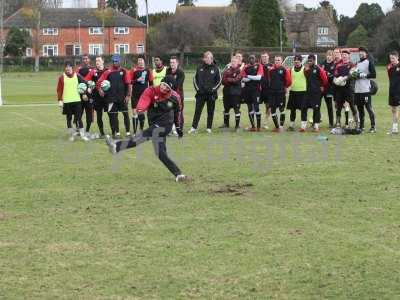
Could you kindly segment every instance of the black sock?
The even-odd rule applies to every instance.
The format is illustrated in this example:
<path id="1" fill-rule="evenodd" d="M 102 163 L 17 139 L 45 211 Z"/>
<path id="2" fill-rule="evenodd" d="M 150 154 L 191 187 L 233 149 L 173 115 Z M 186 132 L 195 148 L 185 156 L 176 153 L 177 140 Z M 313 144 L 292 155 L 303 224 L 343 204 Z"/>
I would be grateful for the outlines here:
<path id="1" fill-rule="evenodd" d="M 229 127 L 229 120 L 230 116 L 229 113 L 224 113 L 224 125 L 227 127 Z"/>
<path id="2" fill-rule="evenodd" d="M 276 128 L 279 128 L 278 118 L 276 114 L 273 114 L 272 117 L 272 119 Z"/>
<path id="3" fill-rule="evenodd" d="M 133 131 L 135 135 L 137 133 L 138 123 L 138 116 L 136 115 L 137 116 L 133 116 L 132 121 L 133 127 Z"/>
<path id="4" fill-rule="evenodd" d="M 254 113 L 253 112 L 249 112 L 248 116 L 249 114 L 249 118 L 251 125 L 251 127 L 254 128 L 255 127 L 254 118 Z"/>
<path id="5" fill-rule="evenodd" d="M 256 113 L 257 128 L 261 128 L 261 114 L 260 113 Z"/>
<path id="6" fill-rule="evenodd" d="M 235 115 L 235 128 L 239 128 L 240 121 L 240 117 L 241 117 L 240 113 L 236 114 Z"/>
<path id="7" fill-rule="evenodd" d="M 140 129 L 143 130 L 145 121 L 145 115 L 143 114 L 139 114 L 138 117 Z"/>
<path id="8" fill-rule="evenodd" d="M 91 123 L 92 122 L 87 122 L 85 130 L 87 131 L 85 132 L 89 132 L 90 131 Z"/>
<path id="9" fill-rule="evenodd" d="M 280 126 L 284 126 L 285 120 L 285 112 L 281 112 L 280 117 Z"/>
<path id="10" fill-rule="evenodd" d="M 345 124 L 346 126 L 349 125 L 349 111 L 345 111 Z"/>

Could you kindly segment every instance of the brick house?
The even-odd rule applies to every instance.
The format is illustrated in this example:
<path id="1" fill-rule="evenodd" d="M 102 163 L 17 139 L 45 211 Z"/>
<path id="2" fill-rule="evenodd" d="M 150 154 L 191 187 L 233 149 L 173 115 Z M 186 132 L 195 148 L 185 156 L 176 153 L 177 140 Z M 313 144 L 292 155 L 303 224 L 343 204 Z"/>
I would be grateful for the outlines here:
<path id="1" fill-rule="evenodd" d="M 68 56 L 79 55 L 86 53 L 91 55 L 120 53 L 121 54 L 138 54 L 145 53 L 146 25 L 139 21 L 116 10 L 108 9 L 109 14 L 105 23 L 99 15 L 100 10 L 92 8 L 66 8 L 50 9 L 42 9 L 41 22 L 41 29 L 39 34 L 40 44 L 40 56 Z M 36 36 L 36 31 L 31 21 L 24 16 L 23 8 L 7 18 L 4 23 L 4 33 L 7 35 L 8 30 L 13 27 L 30 30 L 33 40 Z M 26 52 L 26 56 L 36 56 L 33 49 L 28 48 Z"/>
<path id="2" fill-rule="evenodd" d="M 328 47 L 332 48 L 338 46 L 338 28 L 334 19 L 334 11 L 332 5 L 320 6 L 318 9 L 306 10 L 303 4 L 296 4 L 295 11 L 288 11 L 285 15 L 285 26 L 288 37 L 288 43 L 297 47 L 307 48 L 314 47 Z"/>

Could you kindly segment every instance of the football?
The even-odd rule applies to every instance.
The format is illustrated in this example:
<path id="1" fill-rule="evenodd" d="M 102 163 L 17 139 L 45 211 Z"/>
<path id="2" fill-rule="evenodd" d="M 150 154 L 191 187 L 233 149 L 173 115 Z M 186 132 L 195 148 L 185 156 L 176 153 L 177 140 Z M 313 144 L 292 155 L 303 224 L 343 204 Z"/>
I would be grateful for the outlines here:
<path id="1" fill-rule="evenodd" d="M 87 85 L 84 83 L 80 83 L 78 86 L 78 90 L 79 94 L 84 94 L 87 90 Z"/>
<path id="2" fill-rule="evenodd" d="M 106 80 L 104 80 L 101 84 L 101 89 L 105 92 L 109 90 L 111 86 L 111 85 L 110 81 Z"/>

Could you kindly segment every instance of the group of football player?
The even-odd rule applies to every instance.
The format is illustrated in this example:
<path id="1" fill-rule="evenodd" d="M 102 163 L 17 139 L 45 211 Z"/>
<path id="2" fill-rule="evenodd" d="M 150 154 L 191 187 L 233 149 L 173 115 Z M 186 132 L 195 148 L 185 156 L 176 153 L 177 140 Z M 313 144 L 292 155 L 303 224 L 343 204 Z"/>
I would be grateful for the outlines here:
<path id="1" fill-rule="evenodd" d="M 248 55 L 247 63 L 243 63 L 243 54 L 239 52 L 232 56 L 229 64 L 220 72 L 212 53 L 208 51 L 204 53 L 203 60 L 196 70 L 193 80 L 195 91 L 195 112 L 189 134 L 197 133 L 203 107 L 207 104 L 207 133 L 212 133 L 215 104 L 218 97 L 218 89 L 223 85 L 224 124 L 219 128 L 229 129 L 230 111 L 234 110 L 235 130 L 240 130 L 241 105 L 246 104 L 250 125 L 245 129 L 251 132 L 258 132 L 262 130 L 260 105 L 265 104 L 265 119 L 263 129 L 268 129 L 267 122 L 270 117 L 273 122 L 273 132 L 280 132 L 284 130 L 286 109 L 290 112 L 290 121 L 286 131 L 295 131 L 296 112 L 300 111 L 302 117 L 298 132 L 305 132 L 310 122 L 312 131 L 319 132 L 321 120 L 321 101 L 325 99 L 331 133 L 342 134 L 361 134 L 364 130 L 366 108 L 370 119 L 370 133 L 376 132 L 375 114 L 373 109 L 371 96 L 376 93 L 377 87 L 372 79 L 376 77 L 375 66 L 366 48 L 359 48 L 359 60 L 355 64 L 350 61 L 350 51 L 336 49 L 327 51 L 323 64 L 318 65 L 316 55 L 307 55 L 305 62 L 302 55 L 294 55 L 293 67 L 287 69 L 283 64 L 283 56 L 275 55 L 272 63 L 267 52 L 262 53 L 259 62 L 255 55 Z M 183 134 L 184 85 L 185 73 L 179 66 L 179 60 L 174 55 L 170 59 L 168 67 L 164 65 L 161 57 L 154 57 L 154 70 L 146 66 L 144 57 L 139 57 L 135 66 L 128 70 L 121 66 L 121 57 L 113 54 L 111 67 L 106 68 L 102 56 L 96 57 L 96 66 L 91 68 L 89 56 L 84 55 L 80 66 L 75 70 L 72 63 L 66 62 L 64 72 L 59 78 L 57 88 L 59 104 L 65 116 L 71 141 L 78 135 L 84 140 L 104 137 L 112 154 L 134 147 L 151 139 L 159 158 L 175 177 L 178 182 L 186 178 L 166 153 L 166 136 L 173 134 L 181 138 Z M 392 110 L 393 122 L 389 134 L 398 134 L 398 107 L 400 103 L 400 76 L 399 53 L 393 52 L 389 54 L 390 63 L 387 69 L 389 78 L 389 104 Z M 103 112 L 108 113 L 112 137 L 104 135 Z M 126 137 L 122 139 L 119 128 L 118 113 L 123 115 Z M 95 111 L 99 134 L 89 134 Z M 130 101 L 132 112 L 132 132 L 128 105 Z M 307 113 L 312 109 L 312 121 L 307 121 Z M 343 128 L 341 120 L 343 109 L 345 114 L 345 122 Z M 86 129 L 83 124 L 82 116 L 85 111 L 86 118 Z M 145 115 L 147 111 L 148 125 L 145 130 Z M 351 110 L 353 119 L 348 116 Z M 334 107 L 336 111 L 336 120 L 334 116 Z"/>

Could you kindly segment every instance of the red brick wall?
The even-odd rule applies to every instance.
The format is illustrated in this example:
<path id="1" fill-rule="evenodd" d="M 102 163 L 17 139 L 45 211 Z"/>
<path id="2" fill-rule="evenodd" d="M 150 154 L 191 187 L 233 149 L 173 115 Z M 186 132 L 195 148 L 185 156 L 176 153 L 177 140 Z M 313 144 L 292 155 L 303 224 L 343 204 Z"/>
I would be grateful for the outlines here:
<path id="1" fill-rule="evenodd" d="M 80 28 L 80 38 L 82 50 L 82 53 L 89 53 L 89 44 L 105 44 L 103 50 L 103 54 L 114 54 L 115 44 L 129 44 L 129 53 L 137 54 L 137 44 L 145 45 L 145 39 L 146 29 L 144 28 L 133 27 L 129 28 L 129 34 L 123 35 L 118 35 L 114 34 L 114 27 L 109 28 L 105 28 L 103 35 L 89 35 L 89 28 Z M 59 28 L 58 36 L 53 36 L 41 35 L 40 37 L 41 45 L 48 44 L 57 44 L 59 49 L 59 56 L 66 56 L 66 45 L 78 44 L 79 40 L 79 28 Z M 36 31 L 32 29 L 32 35 L 36 36 Z M 7 35 L 8 31 L 6 28 L 3 34 Z M 40 48 L 40 53 L 42 56 L 42 45 Z"/>

